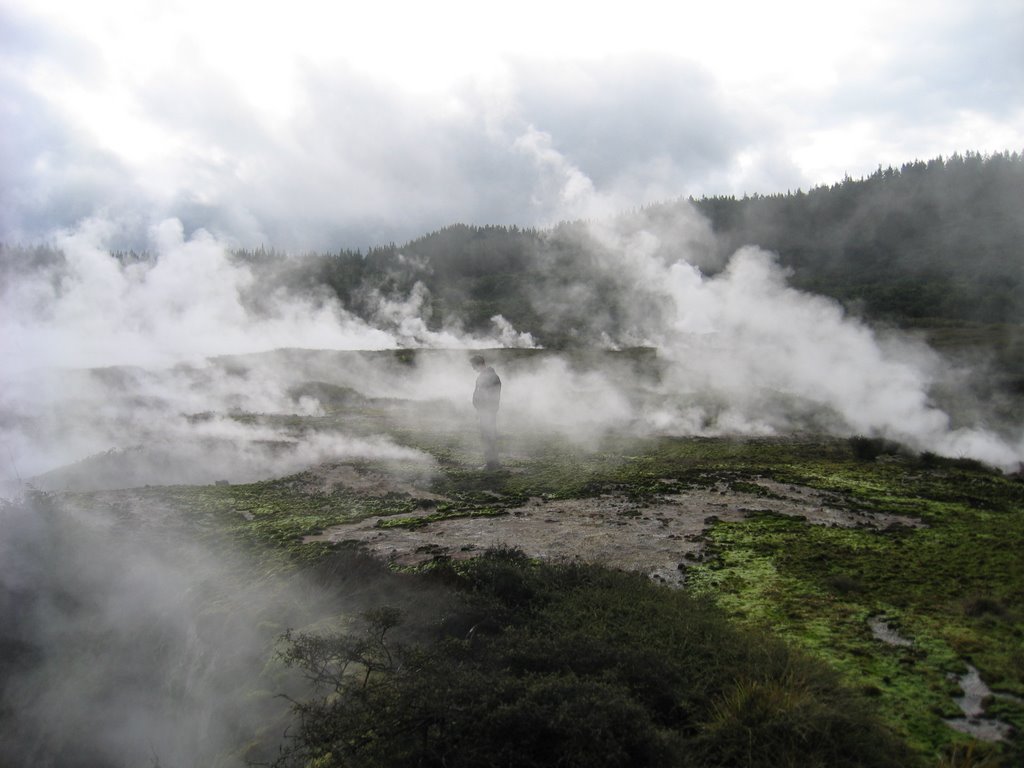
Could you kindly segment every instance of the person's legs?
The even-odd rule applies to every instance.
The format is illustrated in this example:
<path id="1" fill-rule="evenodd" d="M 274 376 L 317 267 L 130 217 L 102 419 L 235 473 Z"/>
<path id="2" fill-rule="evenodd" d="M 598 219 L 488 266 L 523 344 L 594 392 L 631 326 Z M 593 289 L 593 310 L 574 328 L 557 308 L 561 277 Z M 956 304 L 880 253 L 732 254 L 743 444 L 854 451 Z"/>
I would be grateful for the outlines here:
<path id="1" fill-rule="evenodd" d="M 483 445 L 485 461 L 487 468 L 497 468 L 499 465 L 497 442 L 496 413 L 487 411 L 479 411 L 481 437 Z"/>

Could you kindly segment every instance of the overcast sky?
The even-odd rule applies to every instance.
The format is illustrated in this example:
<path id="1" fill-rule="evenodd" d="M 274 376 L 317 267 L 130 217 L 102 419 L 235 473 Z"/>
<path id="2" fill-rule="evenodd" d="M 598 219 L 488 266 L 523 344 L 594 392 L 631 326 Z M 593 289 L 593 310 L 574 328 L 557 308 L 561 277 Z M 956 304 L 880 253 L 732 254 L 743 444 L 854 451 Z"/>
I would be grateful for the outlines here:
<path id="1" fill-rule="evenodd" d="M 96 216 L 113 222 L 112 247 L 145 245 L 147 230 L 168 216 L 182 220 L 187 236 L 200 227 L 233 244 L 320 250 L 400 242 L 451 223 L 543 225 L 681 196 L 778 192 L 869 174 L 879 166 L 969 151 L 1024 150 L 1024 4 L 1019 0 L 966 0 L 823 2 L 562 2 L 558 0 L 391 2 L 228 2 L 217 0 L 0 0 L 0 239 L 32 241 Z"/>

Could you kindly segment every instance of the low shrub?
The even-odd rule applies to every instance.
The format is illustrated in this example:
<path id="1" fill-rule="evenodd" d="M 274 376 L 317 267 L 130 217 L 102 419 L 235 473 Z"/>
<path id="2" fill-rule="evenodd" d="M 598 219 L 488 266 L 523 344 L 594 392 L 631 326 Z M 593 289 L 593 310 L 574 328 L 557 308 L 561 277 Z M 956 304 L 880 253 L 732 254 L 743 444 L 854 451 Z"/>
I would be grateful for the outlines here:
<path id="1" fill-rule="evenodd" d="M 278 765 L 357 766 L 774 766 L 909 766 L 916 762 L 905 746 L 879 724 L 864 699 L 842 687 L 830 670 L 773 640 L 736 629 L 715 606 L 681 591 L 657 587 L 641 576 L 591 566 L 538 564 L 511 550 L 490 553 L 445 575 L 464 596 L 461 615 L 443 623 L 450 629 L 428 644 L 404 645 L 393 638 L 397 619 L 391 611 L 366 617 L 362 633 L 322 638 L 290 636 L 284 659 L 303 670 L 320 689 L 320 697 L 294 704 L 299 723 Z"/>
<path id="2" fill-rule="evenodd" d="M 848 443 L 855 458 L 861 461 L 873 461 L 883 455 L 895 455 L 899 453 L 900 447 L 898 443 L 878 437 L 853 436 L 848 439 Z"/>

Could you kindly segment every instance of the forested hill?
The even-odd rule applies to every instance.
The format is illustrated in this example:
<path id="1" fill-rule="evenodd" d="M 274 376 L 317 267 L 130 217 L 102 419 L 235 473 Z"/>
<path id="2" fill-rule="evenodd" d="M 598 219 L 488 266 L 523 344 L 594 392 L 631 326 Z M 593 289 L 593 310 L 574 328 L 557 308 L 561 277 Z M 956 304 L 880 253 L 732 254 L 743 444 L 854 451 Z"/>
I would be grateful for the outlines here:
<path id="1" fill-rule="evenodd" d="M 865 318 L 904 325 L 1024 323 L 1024 157 L 1016 152 L 983 156 L 971 153 L 879 170 L 868 177 L 797 192 L 767 196 L 683 199 L 635 210 L 601 225 L 620 234 L 618 244 L 597 236 L 585 222 L 565 223 L 548 230 L 454 224 L 403 245 L 292 256 L 264 249 L 234 252 L 230 258 L 249 267 L 257 277 L 251 299 L 283 289 L 306 295 L 334 292 L 347 309 L 373 322 L 390 306 L 414 307 L 433 329 L 458 322 L 467 331 L 491 331 L 491 318 L 499 314 L 549 348 L 610 337 L 628 343 L 629 329 L 655 323 L 663 304 L 625 273 L 615 250 L 641 230 L 654 235 L 655 253 L 666 260 L 690 258 L 708 275 L 720 270 L 737 247 L 750 243 L 777 253 L 794 286 L 836 298 Z M 0 289 L 33 270 L 60 271 L 64 256 L 49 248 L 0 246 Z M 149 254 L 114 253 L 123 262 L 152 259 Z"/>
<path id="2" fill-rule="evenodd" d="M 804 192 L 743 198 L 715 197 L 694 201 L 721 238 L 721 248 L 730 252 L 742 244 L 754 243 L 779 254 L 782 262 L 793 270 L 793 284 L 861 305 L 869 316 L 883 315 L 892 318 L 938 318 L 995 322 L 1024 320 L 1024 157 L 1015 153 L 987 157 L 971 154 L 880 169 L 864 180 L 845 179 L 841 183 Z"/>
<path id="3" fill-rule="evenodd" d="M 704 273 L 714 273 L 738 247 L 749 243 L 776 252 L 795 286 L 837 298 L 860 315 L 898 324 L 933 324 L 937 322 L 1016 323 L 1024 322 L 1024 157 L 1015 152 L 983 157 L 974 153 L 880 169 L 867 178 L 778 195 L 690 199 L 655 205 L 619 217 L 618 230 L 646 229 L 659 237 L 659 254 L 667 259 L 696 255 Z M 601 254 L 609 245 L 592 237 L 586 225 L 576 221 L 547 230 L 453 225 L 400 246 L 306 257 L 304 284 L 327 283 L 347 306 L 363 314 L 372 312 L 380 296 L 406 296 L 418 280 L 430 290 L 424 312 L 434 325 L 458 316 L 468 330 L 485 329 L 494 314 L 502 314 L 521 330 L 529 330 L 545 344 L 554 345 L 606 332 L 614 338 L 638 302 L 635 290 L 627 296 L 617 289 L 623 277 Z M 703 236 L 694 207 L 711 223 Z M 260 254 L 248 253 L 239 257 L 260 261 Z"/>

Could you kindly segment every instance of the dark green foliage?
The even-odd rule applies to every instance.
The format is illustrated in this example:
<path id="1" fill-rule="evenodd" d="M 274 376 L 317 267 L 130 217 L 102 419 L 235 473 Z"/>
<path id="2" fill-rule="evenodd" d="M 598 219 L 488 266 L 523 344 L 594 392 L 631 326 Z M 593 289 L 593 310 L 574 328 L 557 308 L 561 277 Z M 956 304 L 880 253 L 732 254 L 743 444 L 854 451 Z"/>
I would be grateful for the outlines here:
<path id="1" fill-rule="evenodd" d="M 698 254 L 706 271 L 744 245 L 754 244 L 777 253 L 795 287 L 833 297 L 870 318 L 929 326 L 939 319 L 988 324 L 1024 322 L 1024 220 L 1018 213 L 1024 194 L 1024 158 L 1015 152 L 986 156 L 970 153 L 878 170 L 869 177 L 792 193 L 738 198 L 714 197 L 648 206 L 636 221 L 655 223 L 675 220 L 691 204 L 709 218 L 716 235 L 717 254 Z M 642 296 L 619 269 L 619 260 L 580 223 L 564 223 L 548 231 L 453 225 L 404 244 L 372 249 L 366 256 L 350 251 L 299 258 L 305 278 L 287 282 L 306 288 L 325 284 L 352 310 L 367 317 L 374 309 L 373 295 L 404 299 L 415 282 L 423 282 L 432 297 L 427 320 L 435 327 L 457 320 L 473 331 L 489 330 L 491 317 L 499 313 L 549 347 L 571 346 L 607 333 L 614 338 L 630 329 L 631 314 L 640 302 L 649 322 L 661 309 L 659 296 Z M 683 244 L 665 242 L 665 258 L 675 258 Z M 628 215 L 619 221 L 625 229 L 638 224 Z M 255 253 L 248 260 L 263 263 Z"/>
<path id="2" fill-rule="evenodd" d="M 900 446 L 896 443 L 878 437 L 852 436 L 848 441 L 855 458 L 862 461 L 872 461 L 883 455 L 894 455 L 899 452 Z"/>
<path id="3" fill-rule="evenodd" d="M 832 457 L 824 464 L 807 459 L 773 475 L 788 482 L 811 484 L 831 494 L 841 494 L 852 507 L 899 513 L 924 522 L 920 528 L 896 527 L 881 530 L 811 526 L 795 518 L 769 514 L 753 515 L 741 522 L 716 524 L 709 534 L 709 557 L 686 572 L 690 588 L 715 594 L 720 605 L 754 626 L 766 626 L 831 664 L 849 684 L 874 695 L 880 715 L 922 754 L 937 754 L 956 740 L 942 719 L 960 715 L 952 699 L 960 693 L 948 676 L 963 673 L 965 660 L 977 667 L 991 689 L 1021 695 L 1021 605 L 1024 487 L 997 472 L 963 461 L 932 456 L 928 466 L 904 454 L 883 462 L 860 462 Z M 1014 736 L 1007 744 L 977 745 L 976 760 L 983 750 L 989 765 L 1019 766 L 1020 739 Z M 893 648 L 866 631 L 871 618 L 883 615 L 910 644 Z M 1020 728 L 1022 708 L 998 697 L 985 714 Z"/>
<path id="4" fill-rule="evenodd" d="M 466 596 L 465 606 L 446 622 L 447 632 L 433 643 L 411 646 L 389 640 L 396 618 L 392 612 L 367 617 L 362 632 L 325 637 L 290 635 L 285 660 L 303 669 L 322 690 L 320 698 L 295 704 L 300 723 L 281 765 L 338 766 L 735 766 L 903 766 L 915 764 L 905 747 L 878 724 L 863 701 L 841 687 L 829 670 L 764 637 L 735 630 L 712 604 L 650 584 L 646 578 L 590 566 L 536 564 L 514 550 L 492 551 L 474 563 L 441 573 Z"/>
<path id="5" fill-rule="evenodd" d="M 862 592 L 864 588 L 863 584 L 857 577 L 843 573 L 839 573 L 828 577 L 825 581 L 827 587 L 839 594 L 845 596 L 857 593 Z"/>
<path id="6" fill-rule="evenodd" d="M 856 303 L 870 316 L 895 318 L 953 318 L 991 323 L 1024 320 L 1024 220 L 1020 215 L 1020 202 L 1024 197 L 1024 159 L 1018 153 L 998 153 L 988 157 L 972 153 L 904 164 L 900 169 L 881 168 L 870 177 L 783 195 L 705 198 L 694 202 L 711 220 L 725 254 L 749 242 L 779 253 L 781 262 L 793 270 L 792 281 L 799 287 Z"/>
<path id="7" fill-rule="evenodd" d="M 1018 153 L 967 154 L 881 169 L 867 178 L 792 193 L 746 197 L 710 197 L 653 205 L 609 222 L 627 233 L 639 227 L 662 233 L 656 256 L 667 260 L 688 254 L 710 275 L 738 248 L 751 243 L 776 253 L 794 287 L 835 298 L 866 319 L 922 329 L 937 346 L 977 352 L 968 335 L 979 336 L 1009 378 L 1005 385 L 1019 390 L 1024 380 L 1024 349 L 1018 327 L 1024 320 L 1024 218 L 1019 213 L 1024 194 L 1024 159 Z M 418 301 L 417 310 L 430 328 L 457 327 L 477 333 L 492 332 L 492 318 L 499 314 L 549 348 L 571 348 L 609 337 L 617 341 L 662 325 L 666 299 L 623 272 L 621 258 L 579 221 L 543 231 L 513 227 L 452 225 L 399 246 L 393 243 L 369 249 L 290 255 L 270 249 L 234 252 L 230 258 L 250 269 L 256 278 L 241 298 L 251 312 L 271 311 L 270 298 L 283 291 L 315 300 L 338 299 L 348 312 L 374 323 L 382 301 Z M 49 275 L 57 291 L 66 265 L 63 254 L 50 247 L 23 247 L 0 244 L 0 287 L 32 271 Z M 708 218 L 716 236 L 713 245 L 677 242 L 670 223 L 689 220 L 692 205 Z M 156 259 L 151 253 L 118 252 L 111 255 L 123 264 Z"/>

